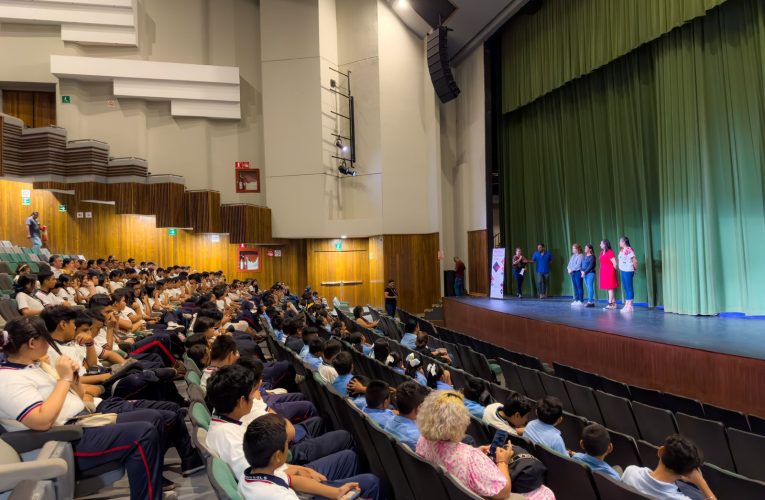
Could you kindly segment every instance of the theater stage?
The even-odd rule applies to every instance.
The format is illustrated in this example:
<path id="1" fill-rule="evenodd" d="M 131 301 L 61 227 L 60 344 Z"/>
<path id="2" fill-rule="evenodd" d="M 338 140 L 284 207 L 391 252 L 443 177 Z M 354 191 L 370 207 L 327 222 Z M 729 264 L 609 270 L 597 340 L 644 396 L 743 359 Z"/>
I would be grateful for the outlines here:
<path id="1" fill-rule="evenodd" d="M 633 384 L 697 398 L 703 401 L 765 417 L 765 319 L 684 316 L 639 307 L 631 314 L 603 310 L 601 306 L 594 308 L 571 308 L 570 300 L 548 299 L 544 300 L 507 298 L 503 300 L 484 298 L 444 298 L 445 326 L 516 351 L 534 355 L 549 363 L 555 361 Z"/>

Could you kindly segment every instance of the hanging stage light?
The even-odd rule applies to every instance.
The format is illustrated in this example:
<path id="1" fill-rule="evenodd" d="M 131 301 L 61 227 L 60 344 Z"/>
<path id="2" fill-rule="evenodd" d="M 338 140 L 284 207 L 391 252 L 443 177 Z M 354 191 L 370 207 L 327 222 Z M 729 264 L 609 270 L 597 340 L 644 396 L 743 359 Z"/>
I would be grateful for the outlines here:
<path id="1" fill-rule="evenodd" d="M 346 162 L 347 161 L 343 160 L 338 168 L 338 170 L 341 174 L 351 176 L 356 176 L 357 174 L 356 170 L 351 167 L 348 167 Z"/>

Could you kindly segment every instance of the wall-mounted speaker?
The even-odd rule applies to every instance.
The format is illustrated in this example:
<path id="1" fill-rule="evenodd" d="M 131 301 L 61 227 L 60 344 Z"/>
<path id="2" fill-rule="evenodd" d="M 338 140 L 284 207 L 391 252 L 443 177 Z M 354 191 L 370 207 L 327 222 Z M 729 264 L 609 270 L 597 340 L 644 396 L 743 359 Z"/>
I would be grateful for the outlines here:
<path id="1" fill-rule="evenodd" d="M 429 71 L 434 88 L 441 101 L 445 103 L 454 99 L 460 94 L 460 90 L 457 85 L 452 74 L 447 47 L 447 38 L 448 28 L 440 26 L 427 35 L 427 58 Z"/>

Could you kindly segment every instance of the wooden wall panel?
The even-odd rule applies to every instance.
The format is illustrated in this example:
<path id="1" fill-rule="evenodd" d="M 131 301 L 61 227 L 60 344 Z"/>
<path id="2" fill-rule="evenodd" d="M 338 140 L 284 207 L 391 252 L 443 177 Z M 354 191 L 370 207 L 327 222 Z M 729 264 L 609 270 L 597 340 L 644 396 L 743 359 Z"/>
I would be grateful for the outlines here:
<path id="1" fill-rule="evenodd" d="M 341 240 L 307 240 L 307 272 L 308 284 L 329 300 L 336 297 L 353 305 L 365 304 L 369 302 L 371 294 L 370 287 L 369 242 L 368 238 L 356 238 Z M 347 282 L 358 281 L 362 283 L 349 285 L 322 285 L 323 282 Z M 335 249 L 335 241 L 342 241 L 342 250 Z"/>
<path id="2" fill-rule="evenodd" d="M 271 212 L 270 208 L 247 204 L 227 204 L 221 206 L 221 216 L 223 228 L 225 232 L 229 233 L 231 242 L 238 243 L 246 243 L 255 244 L 272 242 L 271 217 Z"/>
<path id="3" fill-rule="evenodd" d="M 385 279 L 393 278 L 396 282 L 399 294 L 398 306 L 414 313 L 420 313 L 438 303 L 441 297 L 441 290 L 440 264 L 437 258 L 439 247 L 439 236 L 437 232 L 432 234 L 387 235 L 383 237 Z"/>
<path id="4" fill-rule="evenodd" d="M 552 322 L 536 320 L 489 310 L 449 298 L 444 301 L 445 321 L 447 327 L 512 350 L 536 356 L 547 362 L 554 361 L 636 385 L 679 394 L 724 407 L 758 415 L 765 415 L 765 361 L 635 339 L 630 337 L 573 327 Z"/>
<path id="5" fill-rule="evenodd" d="M 9 90 L 3 90 L 3 112 L 23 120 L 27 127 L 45 127 L 56 124 L 56 92 L 13 91 Z"/>
<path id="6" fill-rule="evenodd" d="M 295 294 L 300 295 L 309 283 L 307 272 L 306 240 L 283 240 L 281 244 L 265 247 L 259 247 L 261 254 L 261 272 L 240 272 L 235 268 L 238 261 L 239 244 L 229 244 L 229 260 L 231 267 L 228 275 L 233 279 L 257 279 L 261 287 L 269 288 L 277 281 L 285 282 Z M 281 250 L 281 257 L 268 257 L 268 250 L 277 250 Z"/>
<path id="7" fill-rule="evenodd" d="M 223 232 L 223 227 L 221 222 L 220 197 L 220 193 L 216 191 L 204 191 L 186 191 L 185 198 L 187 213 L 188 227 L 192 227 L 195 233 L 219 233 Z"/>
<path id="8" fill-rule="evenodd" d="M 487 248 L 487 234 L 486 230 L 478 230 L 476 231 L 467 231 L 468 241 L 467 271 L 468 275 L 467 288 L 470 294 L 488 295 L 489 291 L 489 256 Z"/>
<path id="9" fill-rule="evenodd" d="M 381 308 L 384 306 L 384 289 L 388 279 L 385 275 L 384 262 L 384 245 L 382 236 L 374 236 L 369 238 L 369 257 L 370 281 L 369 304 Z"/>

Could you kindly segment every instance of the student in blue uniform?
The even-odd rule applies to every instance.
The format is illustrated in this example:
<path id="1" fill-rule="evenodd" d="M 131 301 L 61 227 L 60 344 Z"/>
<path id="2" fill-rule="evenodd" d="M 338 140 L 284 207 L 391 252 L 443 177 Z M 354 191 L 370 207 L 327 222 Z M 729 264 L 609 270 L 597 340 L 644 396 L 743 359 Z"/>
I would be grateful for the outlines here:
<path id="1" fill-rule="evenodd" d="M 371 380 L 366 389 L 365 398 L 367 404 L 363 411 L 383 429 L 394 415 L 394 414 L 388 407 L 390 403 L 390 395 L 389 386 L 386 382 L 379 380 Z"/>
<path id="2" fill-rule="evenodd" d="M 400 384 L 397 389 L 395 396 L 395 403 L 399 413 L 390 419 L 384 428 L 384 430 L 408 446 L 414 451 L 420 435 L 416 422 L 417 413 L 420 406 L 429 393 L 427 389 L 421 385 L 413 381 L 407 381 Z"/>
<path id="3" fill-rule="evenodd" d="M 427 380 L 427 385 L 433 389 L 438 390 L 453 390 L 453 386 L 451 385 L 450 374 L 448 370 L 444 370 L 438 363 L 431 363 L 425 366 L 425 376 Z"/>

